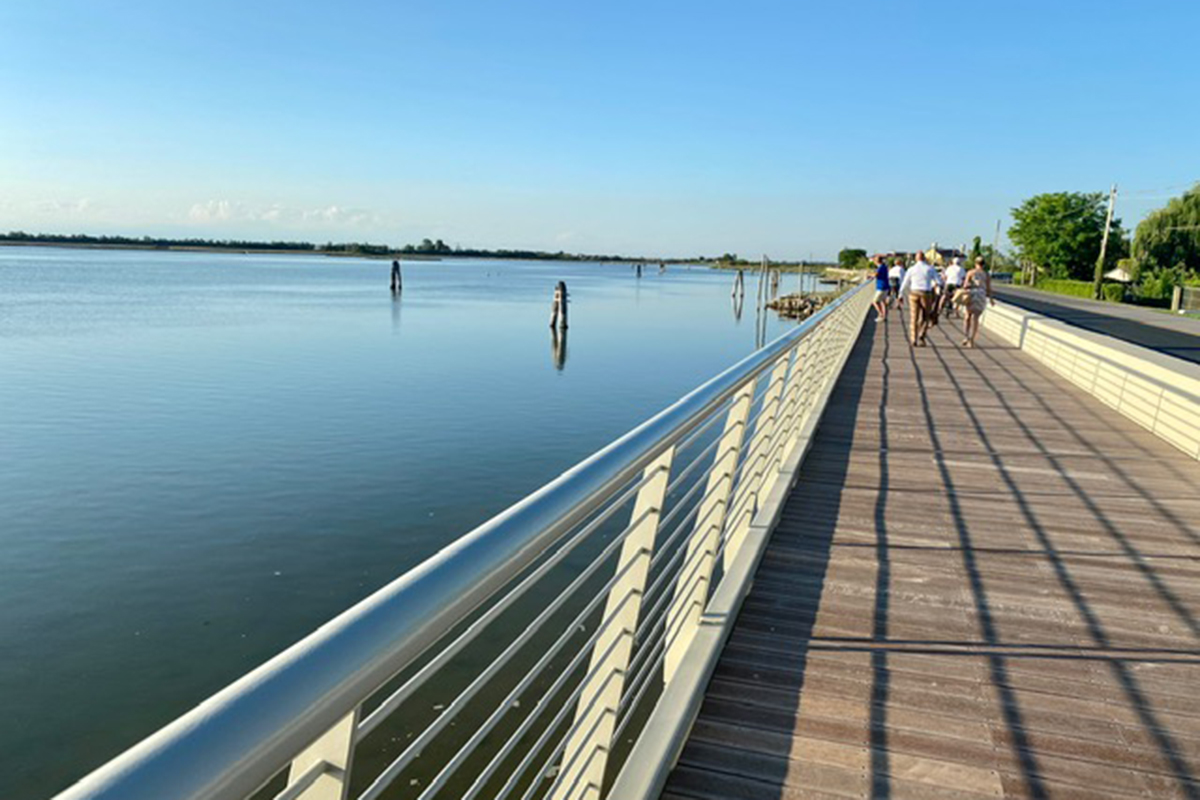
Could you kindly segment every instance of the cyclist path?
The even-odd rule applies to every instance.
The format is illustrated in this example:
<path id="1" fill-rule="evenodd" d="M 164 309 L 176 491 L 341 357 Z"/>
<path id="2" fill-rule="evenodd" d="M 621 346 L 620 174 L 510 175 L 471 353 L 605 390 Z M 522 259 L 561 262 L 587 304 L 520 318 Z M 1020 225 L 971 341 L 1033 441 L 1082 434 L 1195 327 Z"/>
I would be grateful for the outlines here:
<path id="1" fill-rule="evenodd" d="M 1174 315 L 1141 307 L 1103 302 L 1009 286 L 995 285 L 994 290 L 997 297 L 1020 307 L 1096 332 L 1111 336 L 1185 360 L 1200 364 L 1200 319 L 1181 315 Z"/>

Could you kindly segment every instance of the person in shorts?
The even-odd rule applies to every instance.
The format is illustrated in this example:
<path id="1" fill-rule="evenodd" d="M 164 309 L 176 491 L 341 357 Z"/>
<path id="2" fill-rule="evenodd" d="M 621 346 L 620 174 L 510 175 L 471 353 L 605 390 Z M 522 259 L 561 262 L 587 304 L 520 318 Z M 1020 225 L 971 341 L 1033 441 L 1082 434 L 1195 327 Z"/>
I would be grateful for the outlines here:
<path id="1" fill-rule="evenodd" d="M 876 321 L 882 321 L 886 318 L 888 302 L 888 296 L 890 288 L 888 268 L 882 255 L 876 255 L 874 259 L 875 275 L 875 293 L 872 303 L 877 312 Z"/>

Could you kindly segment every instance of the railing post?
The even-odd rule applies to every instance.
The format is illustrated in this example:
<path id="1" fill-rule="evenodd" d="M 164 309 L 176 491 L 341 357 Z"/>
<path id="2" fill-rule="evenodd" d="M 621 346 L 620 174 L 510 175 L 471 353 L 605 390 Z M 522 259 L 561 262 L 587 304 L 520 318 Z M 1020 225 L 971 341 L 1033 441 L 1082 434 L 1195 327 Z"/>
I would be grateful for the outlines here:
<path id="1" fill-rule="evenodd" d="M 293 792 L 287 792 L 284 796 L 298 800 L 346 800 L 348 794 L 350 765 L 359 713 L 357 709 L 345 717 L 293 759 L 289 770 L 288 787 Z"/>
<path id="2" fill-rule="evenodd" d="M 790 360 L 785 354 L 779 357 L 770 375 L 769 382 L 763 397 L 763 403 L 746 456 L 746 461 L 731 507 L 733 514 L 727 518 L 727 537 L 722 563 L 726 570 L 735 557 L 756 512 L 765 474 L 765 466 L 769 456 L 767 448 L 771 442 L 778 419 L 780 399 Z"/>
<path id="3" fill-rule="evenodd" d="M 791 355 L 791 366 L 782 394 L 780 419 L 770 451 L 771 456 L 767 465 L 768 474 L 774 476 L 785 462 L 791 450 L 792 444 L 799 429 L 800 403 L 800 389 L 806 365 L 805 361 L 807 354 L 805 350 L 806 339 L 794 348 Z"/>
<path id="4" fill-rule="evenodd" d="M 797 367 L 797 349 L 793 348 L 781 356 L 774 373 L 773 378 L 777 377 L 779 382 L 779 392 L 769 430 L 764 431 L 763 452 L 759 473 L 759 485 L 755 502 L 756 510 L 760 499 L 769 493 L 778 477 L 779 455 L 782 440 L 790 424 L 790 394 L 793 374 Z"/>
<path id="5" fill-rule="evenodd" d="M 666 494 L 674 452 L 672 446 L 645 468 L 644 477 L 648 479 L 638 492 L 632 513 L 633 527 L 622 545 L 616 570 L 625 572 L 610 590 L 601 620 L 609 620 L 594 644 L 586 683 L 579 696 L 573 733 L 567 741 L 562 758 L 563 767 L 547 797 L 553 800 L 567 800 L 579 786 L 578 798 L 599 797 L 619 706 L 631 657 L 644 592 Z"/>
<path id="6" fill-rule="evenodd" d="M 755 380 L 745 382 L 731 401 L 721 438 L 717 444 L 714 460 L 697 514 L 695 528 L 690 537 L 667 615 L 667 628 L 665 632 L 664 683 L 670 682 L 695 634 L 705 602 L 723 527 L 728 512 L 734 477 L 745 438 L 745 429 L 754 394 Z"/>
<path id="7" fill-rule="evenodd" d="M 826 359 L 826 342 L 828 338 L 828 328 L 823 323 L 813 333 L 809 340 L 810 346 L 804 357 L 813 362 L 802 370 L 801 382 L 801 406 L 800 417 L 802 421 L 807 419 L 819 390 L 819 384 Z"/>

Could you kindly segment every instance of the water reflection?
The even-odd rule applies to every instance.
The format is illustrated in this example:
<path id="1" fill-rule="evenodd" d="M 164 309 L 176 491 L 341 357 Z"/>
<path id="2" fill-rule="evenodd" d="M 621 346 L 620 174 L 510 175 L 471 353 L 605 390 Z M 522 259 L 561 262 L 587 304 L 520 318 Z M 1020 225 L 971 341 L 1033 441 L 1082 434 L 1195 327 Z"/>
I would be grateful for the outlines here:
<path id="1" fill-rule="evenodd" d="M 742 317 L 744 305 L 744 299 L 742 295 L 735 293 L 732 297 L 732 302 L 734 318 L 736 322 L 740 323 Z"/>
<path id="2" fill-rule="evenodd" d="M 397 292 L 393 292 L 392 297 L 391 310 L 393 334 L 398 334 L 400 330 L 401 320 L 401 295 Z"/>
<path id="3" fill-rule="evenodd" d="M 555 369 L 561 372 L 564 369 L 567 358 L 567 329 L 560 330 L 554 327 L 550 328 L 551 338 L 551 345 L 552 359 Z"/>

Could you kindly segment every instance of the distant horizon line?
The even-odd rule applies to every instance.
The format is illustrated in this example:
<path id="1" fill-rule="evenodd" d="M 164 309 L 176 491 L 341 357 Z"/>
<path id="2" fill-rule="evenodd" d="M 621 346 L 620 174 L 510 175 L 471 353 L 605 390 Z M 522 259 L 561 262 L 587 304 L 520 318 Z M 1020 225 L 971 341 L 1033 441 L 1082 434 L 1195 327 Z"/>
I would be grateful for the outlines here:
<path id="1" fill-rule="evenodd" d="M 377 258 L 404 258 L 435 259 L 446 257 L 505 258 L 531 260 L 557 260 L 633 262 L 759 264 L 763 259 L 746 259 L 729 252 L 717 256 L 699 255 L 686 257 L 670 256 L 636 256 L 509 248 L 468 248 L 446 245 L 439 239 L 434 242 L 425 237 L 420 245 L 408 244 L 398 248 L 385 244 L 372 244 L 368 242 L 334 242 L 330 239 L 323 244 L 301 240 L 263 240 L 249 239 L 77 233 L 67 234 L 12 230 L 0 234 L 0 245 L 15 246 L 25 245 L 109 249 L 147 249 L 221 252 L 234 251 L 332 255 Z M 783 265 L 826 265 L 836 263 L 836 259 L 773 259 L 763 256 L 768 263 Z"/>

